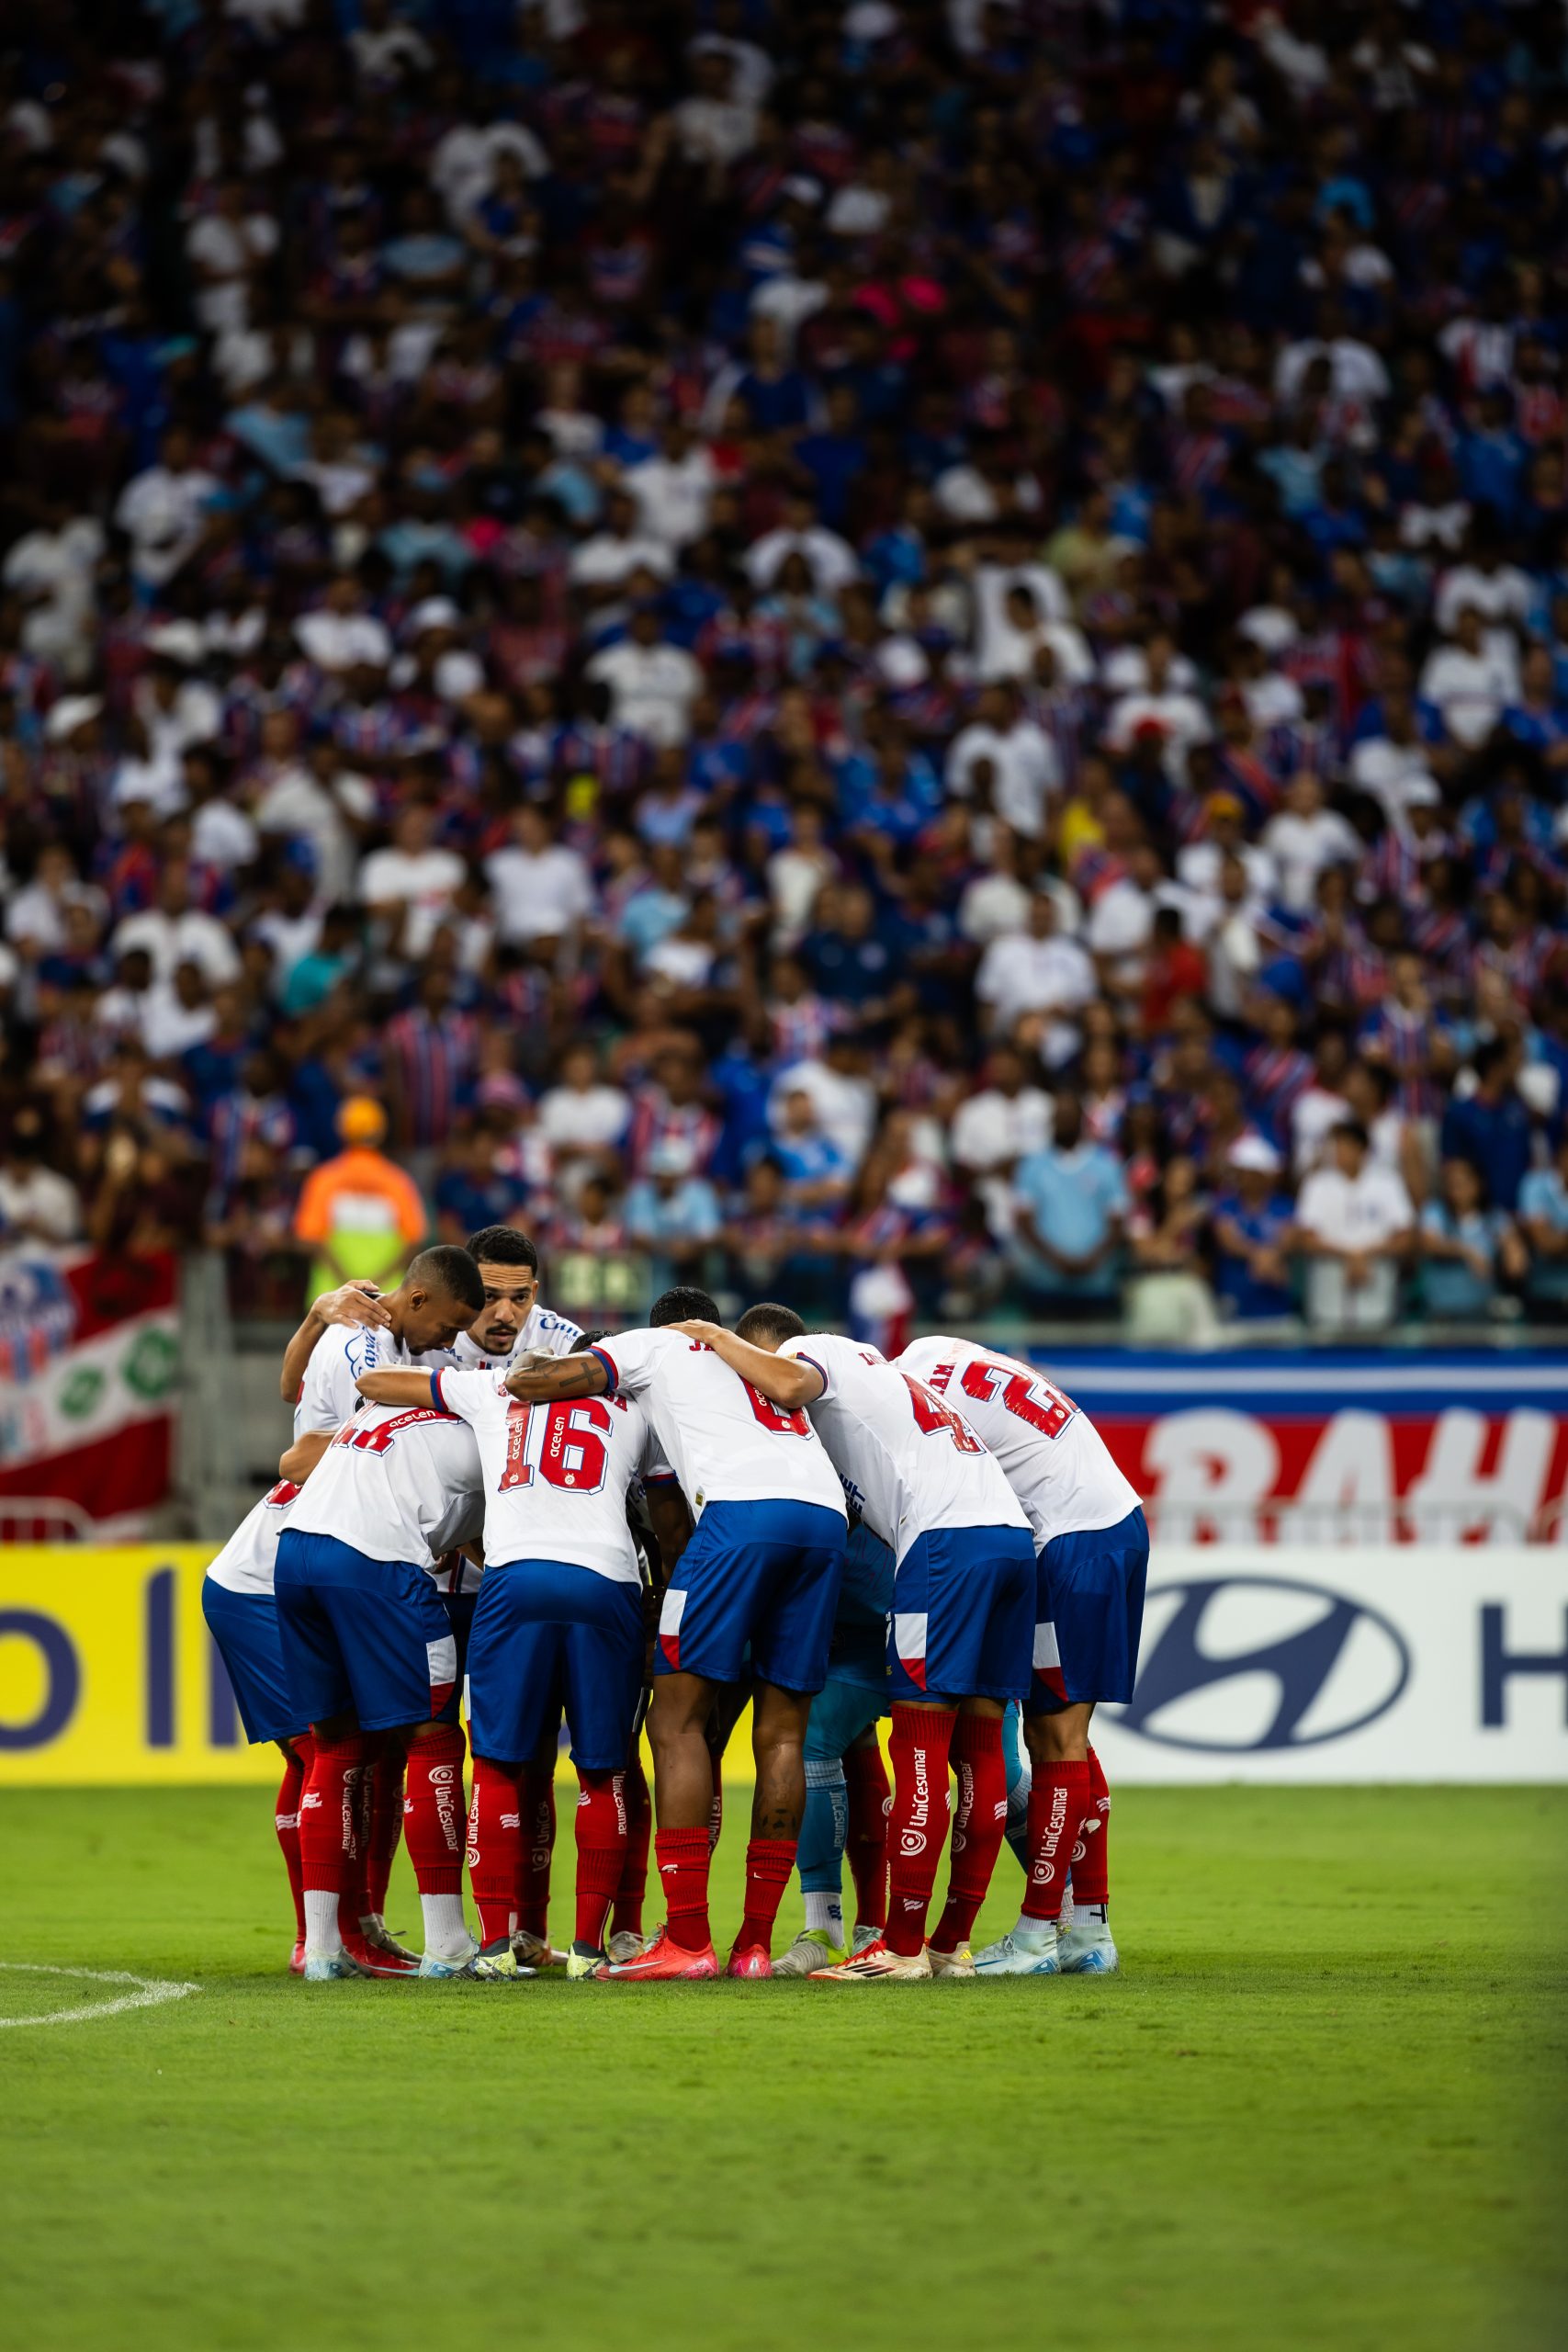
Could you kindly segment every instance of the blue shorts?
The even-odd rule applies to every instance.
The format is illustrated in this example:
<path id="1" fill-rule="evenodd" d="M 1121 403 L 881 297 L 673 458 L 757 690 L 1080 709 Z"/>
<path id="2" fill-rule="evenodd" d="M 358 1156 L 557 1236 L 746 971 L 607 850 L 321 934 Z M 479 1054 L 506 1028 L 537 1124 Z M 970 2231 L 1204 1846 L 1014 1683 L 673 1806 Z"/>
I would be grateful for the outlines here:
<path id="1" fill-rule="evenodd" d="M 840 1679 L 830 1670 L 828 1681 L 814 1696 L 803 1750 L 807 1762 L 831 1762 L 841 1758 L 865 1731 L 874 1726 L 887 1708 L 886 1672 L 878 1688 Z"/>
<path id="2" fill-rule="evenodd" d="M 1036 1563 L 1027 1529 L 1000 1526 L 931 1529 L 917 1538 L 897 1568 L 889 1645 L 890 1697 L 954 1702 L 965 1697 L 1021 1700 L 1029 1693 Z"/>
<path id="3" fill-rule="evenodd" d="M 1124 1520 L 1107 1529 L 1059 1535 L 1047 1543 L 1037 1562 L 1032 1683 L 1028 1703 L 1032 1712 L 1055 1712 L 1068 1703 L 1124 1702 L 1132 1698 L 1139 1648 L 1150 1541 L 1143 1510 L 1134 1509 Z"/>
<path id="4" fill-rule="evenodd" d="M 312 1725 L 353 1709 L 363 1731 L 403 1728 L 429 1720 L 457 1721 L 458 1686 L 456 1640 L 439 1593 L 426 1572 L 410 1564 L 373 1561 L 335 1538 L 288 1528 L 280 1538 L 275 1576 L 282 1651 L 288 1679 L 299 1710 Z"/>
<path id="5" fill-rule="evenodd" d="M 847 1531 L 840 1514 L 817 1504 L 769 1500 L 710 1502 L 676 1566 L 662 1604 L 655 1659 L 656 1674 L 682 1672 L 725 1683 L 739 1680 L 750 1645 L 750 1671 L 758 1679 L 795 1692 L 816 1692 L 826 1679 Z"/>
<path id="6" fill-rule="evenodd" d="M 276 1596 L 262 1593 L 234 1591 L 206 1577 L 202 1588 L 203 1613 L 228 1675 L 247 1738 L 252 1744 L 294 1738 L 308 1729 L 308 1720 L 293 1699 L 284 1664 Z"/>
<path id="7" fill-rule="evenodd" d="M 546 1561 L 524 1561 L 488 1566 L 478 1597 L 468 1650 L 468 1713 L 474 1753 L 493 1762 L 520 1763 L 553 1750 L 563 1707 L 570 1733 L 573 1762 L 588 1771 L 618 1771 L 627 1761 L 643 1680 L 645 1648 L 640 1588 L 613 1580 L 582 1566 Z"/>

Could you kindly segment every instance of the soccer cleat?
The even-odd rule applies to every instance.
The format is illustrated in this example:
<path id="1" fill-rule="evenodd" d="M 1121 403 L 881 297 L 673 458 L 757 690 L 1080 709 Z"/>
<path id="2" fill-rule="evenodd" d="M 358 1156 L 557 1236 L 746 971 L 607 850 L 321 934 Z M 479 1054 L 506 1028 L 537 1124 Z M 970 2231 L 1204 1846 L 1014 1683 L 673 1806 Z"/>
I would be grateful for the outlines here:
<path id="1" fill-rule="evenodd" d="M 588 1943 L 574 1941 L 566 1962 L 566 1975 L 569 1982 L 594 1981 L 606 1964 L 606 1955 L 604 1951 Z"/>
<path id="2" fill-rule="evenodd" d="M 859 1953 L 834 1967 L 811 1971 L 812 1981 L 849 1984 L 879 1981 L 931 1981 L 934 1973 L 928 1951 L 908 1956 L 893 1952 L 880 1936 Z"/>
<path id="3" fill-rule="evenodd" d="M 607 1944 L 607 1957 L 610 1963 L 624 1964 L 639 1957 L 647 1947 L 647 1940 L 638 1931 L 622 1930 L 612 1934 Z"/>
<path id="4" fill-rule="evenodd" d="M 372 1951 L 383 1957 L 390 1957 L 412 1968 L 417 1968 L 420 1954 L 412 1950 L 387 1928 L 383 1920 L 372 1917 L 368 1927 L 362 1918 L 361 1925 L 364 1940 Z"/>
<path id="5" fill-rule="evenodd" d="M 1107 1921 L 1087 1908 L 1081 1918 L 1063 1928 L 1058 1939 L 1059 1968 L 1062 1973 L 1115 1973 L 1119 1968 L 1119 1955 Z"/>
<path id="6" fill-rule="evenodd" d="M 420 1963 L 418 1956 L 402 1951 L 389 1939 L 388 1948 L 374 1945 L 367 1937 L 355 1936 L 345 1939 L 345 1948 L 362 1973 L 367 1976 L 383 1978 L 418 1975 Z"/>
<path id="7" fill-rule="evenodd" d="M 1054 1931 L 1049 1939 L 1040 1943 L 1021 1943 L 1013 1931 L 975 1955 L 974 1969 L 977 1977 L 1050 1975 L 1060 1973 L 1056 1937 Z"/>
<path id="8" fill-rule="evenodd" d="M 774 1977 L 806 1977 L 825 1964 L 839 1965 L 849 1956 L 844 1948 L 833 1946 L 827 1929 L 802 1930 L 784 1953 L 772 1963 Z"/>
<path id="9" fill-rule="evenodd" d="M 641 1955 L 626 1963 L 608 1964 L 600 1972 L 601 1981 L 633 1983 L 716 1978 L 720 1973 L 711 1941 L 702 1951 L 693 1951 L 671 1941 L 666 1929 L 661 1929 Z"/>
<path id="10" fill-rule="evenodd" d="M 769 1953 L 759 1944 L 732 1951 L 725 1973 L 730 1979 L 764 1979 L 773 1977 L 774 1971 Z"/>
<path id="11" fill-rule="evenodd" d="M 301 1973 L 305 1981 L 313 1983 L 345 1980 L 361 1976 L 364 1973 L 358 1963 L 345 1949 L 340 1949 L 330 1953 L 305 1953 Z"/>
<path id="12" fill-rule="evenodd" d="M 858 1957 L 873 1945 L 884 1939 L 886 1929 L 874 1926 L 857 1924 L 854 1928 L 849 1957 Z"/>
<path id="13" fill-rule="evenodd" d="M 469 1951 L 462 1959 L 453 1959 L 426 1952 L 419 1962 L 418 1975 L 423 1980 L 449 1980 L 474 1974 L 478 1948 L 471 1945 Z"/>
<path id="14" fill-rule="evenodd" d="M 299 1975 L 303 1973 L 305 1959 L 305 1945 L 302 1938 L 296 1940 L 291 1951 L 288 1965 L 288 1970 L 291 1974 Z"/>
<path id="15" fill-rule="evenodd" d="M 520 1964 L 532 1973 L 547 1968 L 563 1964 L 569 1956 L 550 1945 L 547 1938 L 542 1938 L 532 1931 L 519 1930 L 512 1939 L 512 1948 Z"/>
<path id="16" fill-rule="evenodd" d="M 928 1945 L 927 1951 L 933 1977 L 972 1978 L 976 1973 L 975 1962 L 969 1945 L 965 1943 L 950 1951 L 943 1951 L 932 1945 Z"/>
<path id="17" fill-rule="evenodd" d="M 514 1984 L 534 1978 L 537 1972 L 520 1963 L 510 1942 L 500 1940 L 478 1951 L 465 1967 L 456 1972 L 481 1982 Z"/>

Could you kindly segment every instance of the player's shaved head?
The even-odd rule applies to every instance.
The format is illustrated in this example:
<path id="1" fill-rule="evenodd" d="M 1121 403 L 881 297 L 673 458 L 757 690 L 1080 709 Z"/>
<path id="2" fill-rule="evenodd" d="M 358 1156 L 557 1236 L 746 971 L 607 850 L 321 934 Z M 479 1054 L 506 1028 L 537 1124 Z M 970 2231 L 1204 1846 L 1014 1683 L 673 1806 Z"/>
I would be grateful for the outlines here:
<path id="1" fill-rule="evenodd" d="M 438 1244 L 420 1252 L 410 1264 L 405 1277 L 404 1289 L 420 1289 L 431 1295 L 451 1299 L 474 1313 L 484 1305 L 484 1287 L 476 1261 L 467 1250 L 452 1244 Z"/>
<path id="2" fill-rule="evenodd" d="M 708 1294 L 696 1286 L 676 1284 L 665 1292 L 654 1304 L 649 1317 L 650 1328 L 660 1328 L 682 1321 L 701 1320 L 716 1323 L 722 1321 L 716 1304 Z"/>
<path id="3" fill-rule="evenodd" d="M 798 1313 L 777 1302 L 761 1302 L 749 1308 L 735 1327 L 737 1337 L 756 1346 L 775 1350 L 785 1340 L 804 1335 L 807 1327 Z"/>

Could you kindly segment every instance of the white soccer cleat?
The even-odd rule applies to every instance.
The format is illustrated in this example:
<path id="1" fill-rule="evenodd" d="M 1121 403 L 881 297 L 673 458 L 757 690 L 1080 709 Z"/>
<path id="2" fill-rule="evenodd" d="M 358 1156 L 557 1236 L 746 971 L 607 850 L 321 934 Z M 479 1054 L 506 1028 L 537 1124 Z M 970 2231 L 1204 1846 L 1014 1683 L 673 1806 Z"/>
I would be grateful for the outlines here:
<path id="1" fill-rule="evenodd" d="M 927 1951 L 933 1977 L 973 1978 L 976 1973 L 976 1963 L 969 1945 L 965 1943 L 950 1951 L 943 1951 L 932 1945 L 928 1945 Z"/>
<path id="2" fill-rule="evenodd" d="M 639 1957 L 647 1947 L 647 1939 L 639 1933 L 629 1930 L 620 1930 L 611 1936 L 606 1949 L 608 1964 L 624 1965 Z"/>
<path id="3" fill-rule="evenodd" d="M 833 1967 L 812 1970 L 812 1981 L 840 1984 L 856 1984 L 894 1981 L 931 1981 L 934 1973 L 930 1955 L 926 1949 L 912 1957 L 894 1953 L 880 1937 L 858 1954 Z"/>
<path id="4" fill-rule="evenodd" d="M 306 1953 L 301 1973 L 304 1982 L 314 1983 L 344 1980 L 362 1976 L 366 1973 L 344 1949 L 329 1953 Z"/>
<path id="5" fill-rule="evenodd" d="M 802 1930 L 783 1955 L 773 1962 L 773 1972 L 775 1976 L 804 1978 L 827 1965 L 840 1965 L 848 1956 L 844 1949 L 832 1944 L 829 1931 L 822 1929 Z"/>
<path id="6" fill-rule="evenodd" d="M 858 1957 L 874 1944 L 883 1940 L 885 1932 L 883 1928 L 869 1925 L 857 1924 L 854 1928 L 850 1949 L 850 1957 Z"/>
<path id="7" fill-rule="evenodd" d="M 992 1977 L 1049 1975 L 1060 1973 L 1056 1934 L 1053 1932 L 1047 1941 L 1024 1943 L 1010 1932 L 975 1956 L 974 1968 L 976 1977 Z"/>
<path id="8" fill-rule="evenodd" d="M 421 1980 L 446 1980 L 475 1975 L 475 1963 L 479 1956 L 478 1946 L 470 1946 L 468 1952 L 460 1958 L 440 1956 L 426 1952 L 420 1961 L 418 1973 Z"/>
<path id="9" fill-rule="evenodd" d="M 520 1963 L 509 1944 L 499 1944 L 493 1948 L 479 1951 L 466 1966 L 457 1972 L 480 1982 L 514 1984 L 535 1978 L 536 1972 Z"/>
<path id="10" fill-rule="evenodd" d="M 1119 1955 L 1106 1919 L 1089 1910 L 1082 1917 L 1062 1929 L 1058 1939 L 1059 1968 L 1063 1973 L 1111 1973 L 1119 1970 Z"/>

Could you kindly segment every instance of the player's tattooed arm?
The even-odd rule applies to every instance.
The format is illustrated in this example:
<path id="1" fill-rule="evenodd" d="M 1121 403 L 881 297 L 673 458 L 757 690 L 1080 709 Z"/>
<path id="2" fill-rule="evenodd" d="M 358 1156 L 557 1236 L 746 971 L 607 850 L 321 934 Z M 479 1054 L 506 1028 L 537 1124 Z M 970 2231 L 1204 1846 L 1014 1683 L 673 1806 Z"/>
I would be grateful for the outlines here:
<path id="1" fill-rule="evenodd" d="M 397 1406 L 429 1406 L 433 1401 L 432 1377 L 429 1371 L 386 1369 L 365 1371 L 356 1376 L 355 1385 L 362 1397 L 370 1403 Z"/>
<path id="2" fill-rule="evenodd" d="M 716 1324 L 695 1319 L 669 1326 L 705 1344 L 763 1396 L 786 1409 L 795 1410 L 819 1399 L 825 1384 L 816 1366 L 803 1360 L 781 1356 L 743 1340 Z"/>
<path id="3" fill-rule="evenodd" d="M 570 1400 L 604 1394 L 608 1385 L 608 1375 L 604 1363 L 592 1353 L 579 1353 L 514 1364 L 504 1382 L 510 1395 L 523 1401 L 543 1403 Z"/>
<path id="4" fill-rule="evenodd" d="M 284 1401 L 292 1403 L 297 1397 L 311 1355 L 324 1330 L 332 1325 L 389 1328 L 390 1313 L 374 1283 L 355 1280 L 318 1296 L 288 1344 L 280 1374 L 279 1392 Z"/>

